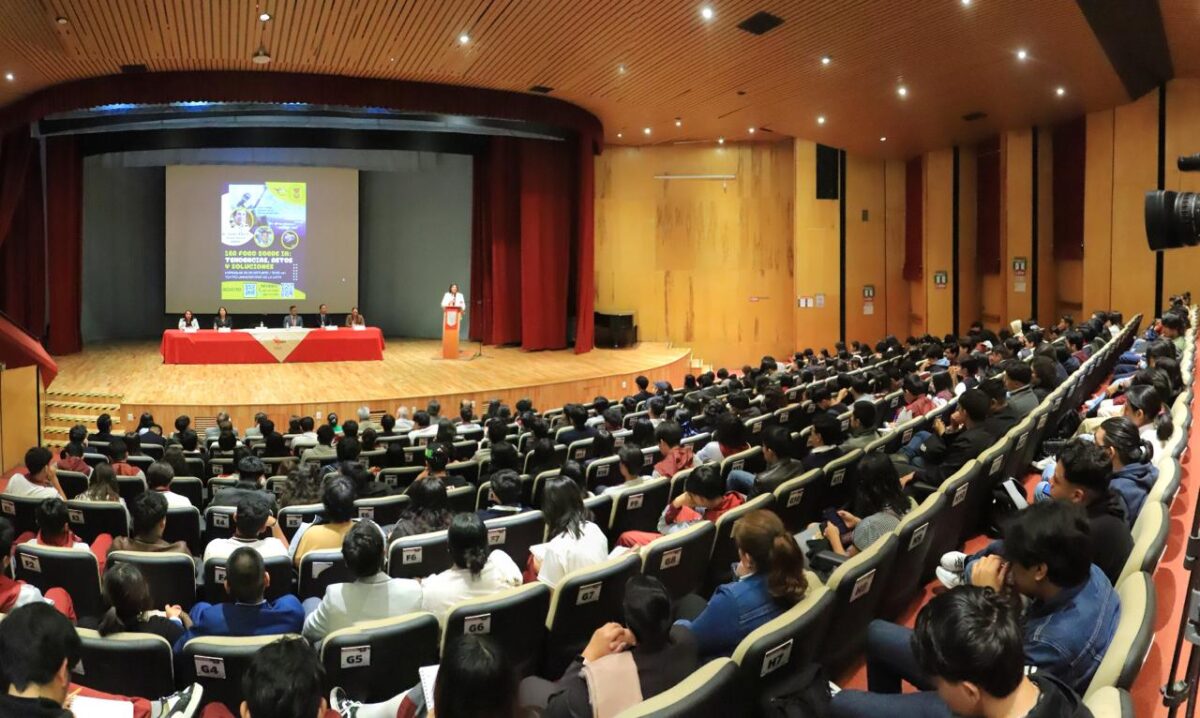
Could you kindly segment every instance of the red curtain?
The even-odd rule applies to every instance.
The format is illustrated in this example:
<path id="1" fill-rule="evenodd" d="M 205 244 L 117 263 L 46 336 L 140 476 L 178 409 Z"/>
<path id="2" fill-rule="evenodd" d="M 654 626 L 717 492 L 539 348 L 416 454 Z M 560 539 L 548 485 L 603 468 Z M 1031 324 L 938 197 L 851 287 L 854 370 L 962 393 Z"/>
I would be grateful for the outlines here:
<path id="1" fill-rule="evenodd" d="M 1053 254 L 1055 260 L 1082 260 L 1084 248 L 1084 193 L 1086 150 L 1086 117 L 1081 117 L 1053 128 L 1053 221 L 1054 225 Z"/>
<path id="2" fill-rule="evenodd" d="M 1001 243 L 1000 239 L 1001 209 L 1001 169 L 999 136 L 982 142 L 977 145 L 976 187 L 977 195 L 977 271 L 982 274 L 999 274 L 1001 270 Z"/>
<path id="3" fill-rule="evenodd" d="M 595 289 L 594 248 L 594 159 L 595 153 L 591 143 L 582 138 L 578 145 L 578 165 L 576 169 L 578 203 L 575 220 L 577 236 L 576 250 L 576 268 L 574 278 L 576 321 L 575 353 L 589 352 L 594 346 L 594 311 Z"/>
<path id="4" fill-rule="evenodd" d="M 905 255 L 902 273 L 904 279 L 912 281 L 920 280 L 923 275 L 923 214 L 924 194 L 923 155 L 909 160 L 906 164 L 906 182 L 905 203 L 906 207 L 905 224 Z"/>
<path id="5" fill-rule="evenodd" d="M 4 287 L 0 291 L 0 307 L 19 328 L 38 338 L 43 336 L 46 318 L 45 307 L 45 247 L 44 242 L 41 171 L 37 143 L 30 135 L 30 127 L 23 126 L 6 134 L 0 144 L 0 278 Z"/>
<path id="6" fill-rule="evenodd" d="M 520 284 L 522 325 L 522 349 L 559 349 L 566 346 L 566 332 L 568 272 L 573 271 L 570 259 L 572 234 L 573 179 L 570 172 L 574 162 L 572 148 L 565 143 L 530 140 L 521 140 L 520 226 L 521 230 Z"/>
<path id="7" fill-rule="evenodd" d="M 46 206 L 46 248 L 54 272 L 49 293 L 49 329 L 47 347 L 52 354 L 59 355 L 77 352 L 82 349 L 80 314 L 82 307 L 82 162 L 75 136 L 68 135 L 46 139 L 46 184 L 48 188 Z"/>

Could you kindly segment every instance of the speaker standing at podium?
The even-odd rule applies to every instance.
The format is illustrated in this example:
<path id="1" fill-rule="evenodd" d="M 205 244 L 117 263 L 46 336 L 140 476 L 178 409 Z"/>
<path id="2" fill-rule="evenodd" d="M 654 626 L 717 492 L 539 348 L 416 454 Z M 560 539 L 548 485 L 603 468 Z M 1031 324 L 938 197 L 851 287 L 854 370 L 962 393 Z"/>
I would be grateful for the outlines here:
<path id="1" fill-rule="evenodd" d="M 460 331 L 462 314 L 465 313 L 465 300 L 459 289 L 457 284 L 451 284 L 448 291 L 444 295 L 441 305 L 443 309 L 443 358 L 458 358 L 458 342 Z"/>

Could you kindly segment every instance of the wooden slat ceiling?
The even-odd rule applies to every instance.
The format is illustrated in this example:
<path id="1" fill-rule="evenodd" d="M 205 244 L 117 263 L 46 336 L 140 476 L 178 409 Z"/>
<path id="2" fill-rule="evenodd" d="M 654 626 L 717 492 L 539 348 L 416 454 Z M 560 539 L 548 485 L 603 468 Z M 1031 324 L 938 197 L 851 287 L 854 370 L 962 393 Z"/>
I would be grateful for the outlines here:
<path id="1" fill-rule="evenodd" d="M 0 72 L 14 72 L 15 82 L 0 82 L 0 106 L 47 86 L 74 79 L 112 74 L 125 64 L 145 64 L 151 71 L 209 69 L 312 72 L 427 81 L 522 91 L 538 84 L 554 88 L 553 95 L 589 109 L 602 120 L 610 143 L 746 140 L 749 126 L 771 128 L 753 139 L 798 136 L 876 156 L 905 157 L 924 150 L 977 139 L 1005 128 L 1050 123 L 1129 100 L 1075 2 L 1063 0 L 919 0 L 711 0 L 715 18 L 707 23 L 699 15 L 704 0 L 149 0 L 0 0 Z M 1197 44 L 1199 14 L 1187 0 L 1164 0 L 1164 15 L 1187 23 L 1167 30 L 1174 43 Z M 761 9 L 780 16 L 786 23 L 761 37 L 742 32 L 735 25 Z M 262 42 L 274 60 L 264 69 L 249 60 Z M 974 110 L 988 113 L 985 119 L 968 124 L 961 116 Z M 910 88 L 907 100 L 896 95 L 900 82 Z M 1017 48 L 1028 50 L 1028 61 L 1016 60 Z M 257 20 L 263 10 L 274 16 L 267 24 Z M 463 31 L 472 38 L 465 47 L 457 41 Z M 818 59 L 827 53 L 833 61 L 826 67 Z"/>

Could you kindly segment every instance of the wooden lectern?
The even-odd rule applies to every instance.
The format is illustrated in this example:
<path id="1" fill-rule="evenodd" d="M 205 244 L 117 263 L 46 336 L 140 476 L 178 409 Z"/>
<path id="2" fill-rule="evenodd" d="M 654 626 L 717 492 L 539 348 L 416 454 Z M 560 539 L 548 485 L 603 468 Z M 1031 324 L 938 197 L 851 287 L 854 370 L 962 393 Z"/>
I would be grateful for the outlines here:
<path id="1" fill-rule="evenodd" d="M 442 347 L 444 359 L 457 359 L 459 355 L 459 334 L 462 309 L 454 306 L 444 307 Z"/>

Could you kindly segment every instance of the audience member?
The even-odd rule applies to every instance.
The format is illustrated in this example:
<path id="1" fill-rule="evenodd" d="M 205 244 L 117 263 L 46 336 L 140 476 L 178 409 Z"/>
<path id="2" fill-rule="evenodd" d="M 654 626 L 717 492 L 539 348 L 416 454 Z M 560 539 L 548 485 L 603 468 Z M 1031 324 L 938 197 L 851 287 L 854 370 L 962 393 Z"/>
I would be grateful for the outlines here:
<path id="1" fill-rule="evenodd" d="M 726 492 L 726 483 L 721 477 L 720 469 L 714 464 L 704 464 L 692 470 L 684 479 L 684 490 L 667 505 L 658 521 L 656 532 L 624 531 L 617 540 L 619 546 L 633 547 L 647 544 L 662 535 L 673 533 L 701 521 L 715 522 L 727 512 L 745 503 L 745 497 L 740 493 L 733 491 Z"/>
<path id="2" fill-rule="evenodd" d="M 245 546 L 255 549 L 263 558 L 282 557 L 288 556 L 288 541 L 277 520 L 270 512 L 270 505 L 263 497 L 248 493 L 239 500 L 234 517 L 235 532 L 233 536 L 227 539 L 217 538 L 210 540 L 204 549 L 203 562 L 207 562 L 212 559 L 227 559 L 235 549 Z M 262 537 L 263 531 L 269 531 L 271 536 Z"/>
<path id="3" fill-rule="evenodd" d="M 1040 402 L 1034 393 L 1031 385 L 1032 371 L 1030 365 L 1018 359 L 1008 359 L 1003 366 L 1003 380 L 1004 386 L 1008 393 L 1008 405 L 1012 407 L 1019 417 L 1023 417 L 1035 410 Z"/>
<path id="4" fill-rule="evenodd" d="M 170 490 L 169 486 L 175 475 L 173 469 L 170 464 L 161 461 L 152 463 L 145 473 L 148 490 L 159 492 L 166 499 L 168 508 L 186 508 L 192 506 L 191 502 L 187 497 Z"/>
<path id="5" fill-rule="evenodd" d="M 787 430 L 779 426 L 769 426 L 763 431 L 762 454 L 766 467 L 756 475 L 744 470 L 736 469 L 730 471 L 727 480 L 727 489 L 749 496 L 770 491 L 788 479 L 798 476 L 805 471 L 801 460 L 793 458 L 794 444 Z"/>
<path id="6" fill-rule="evenodd" d="M 808 440 L 809 453 L 801 460 L 802 471 L 810 471 L 818 468 L 822 468 L 843 455 L 840 445 L 844 438 L 840 422 L 837 418 L 828 413 L 817 413 L 813 418 Z"/>
<path id="7" fill-rule="evenodd" d="M 658 447 L 664 458 L 654 465 L 653 473 L 654 477 L 664 476 L 669 478 L 681 471 L 700 465 L 701 461 L 695 456 L 691 446 L 682 444 L 683 431 L 679 424 L 673 421 L 664 421 L 655 428 L 655 435 L 658 440 Z"/>
<path id="8" fill-rule="evenodd" d="M 1159 472 L 1157 467 L 1151 462 L 1153 446 L 1143 438 L 1134 424 L 1126 417 L 1116 417 L 1104 421 L 1097 430 L 1094 436 L 1095 443 L 1108 451 L 1111 457 L 1113 472 L 1110 485 L 1124 500 L 1127 521 L 1131 528 L 1139 515 L 1147 496 L 1157 480 Z"/>
<path id="9" fill-rule="evenodd" d="M 12 475 L 4 491 L 6 495 L 25 498 L 67 498 L 58 480 L 56 470 L 52 462 L 52 453 L 43 447 L 35 446 L 27 451 L 24 458 L 25 474 L 18 472 Z"/>
<path id="10" fill-rule="evenodd" d="M 111 551 L 173 552 L 191 556 L 185 541 L 168 542 L 162 539 L 162 535 L 166 525 L 167 501 L 159 492 L 148 491 L 140 494 L 132 500 L 129 510 L 132 521 L 131 537 L 119 536 L 112 540 Z"/>
<path id="11" fill-rule="evenodd" d="M 478 514 L 481 520 L 486 520 L 519 514 L 532 509 L 522 504 L 522 485 L 520 477 L 516 471 L 509 469 L 502 469 L 491 474 L 487 508 L 479 510 Z"/>
<path id="12" fill-rule="evenodd" d="M 450 507 L 446 482 L 440 477 L 433 476 L 414 481 L 405 492 L 410 498 L 410 503 L 403 511 L 388 536 L 388 543 L 403 537 L 444 530 L 449 527 L 452 514 Z"/>
<path id="13" fill-rule="evenodd" d="M 874 404 L 870 399 L 865 400 L 856 400 L 852 405 L 851 410 L 849 435 L 841 444 L 842 452 L 848 452 L 856 449 L 865 450 L 868 445 L 879 437 L 875 429 L 876 415 L 876 409 Z"/>
<path id="14" fill-rule="evenodd" d="M 718 462 L 734 454 L 747 450 L 749 446 L 746 435 L 747 431 L 745 425 L 731 413 L 723 413 L 717 417 L 714 433 L 714 440 L 705 445 L 697 454 L 697 458 L 702 462 Z"/>
<path id="15" fill-rule="evenodd" d="M 316 435 L 317 444 L 306 450 L 301 454 L 301 461 L 306 463 L 310 461 L 324 462 L 330 460 L 336 459 L 337 455 L 333 445 L 335 434 L 333 427 L 328 424 L 324 424 L 317 430 Z M 293 441 L 293 448 L 297 443 Z"/>
<path id="16" fill-rule="evenodd" d="M 68 443 L 62 450 L 56 463 L 56 469 L 81 473 L 87 476 L 91 474 L 93 468 L 82 458 L 87 448 L 87 431 L 85 425 L 77 424 L 70 429 Z"/>
<path id="17" fill-rule="evenodd" d="M 107 609 L 96 628 L 102 637 L 122 632 L 148 633 L 159 636 L 173 645 L 192 624 L 189 615 L 179 605 L 168 605 L 157 611 L 153 605 L 149 585 L 139 568 L 134 564 L 118 562 L 105 571 L 102 583 L 102 593 Z"/>
<path id="18" fill-rule="evenodd" d="M 826 521 L 823 528 L 817 529 L 832 552 L 844 556 L 853 556 L 865 550 L 877 540 L 892 533 L 899 524 L 901 519 L 914 505 L 913 501 L 905 494 L 892 461 L 879 451 L 862 456 L 857 468 L 857 485 L 848 510 L 837 509 L 837 513 L 847 532 L 844 536 L 840 528 L 834 521 Z M 808 544 L 809 558 L 813 548 L 825 548 L 819 539 Z"/>
<path id="19" fill-rule="evenodd" d="M 546 479 L 542 502 L 542 510 L 546 521 L 548 542 L 530 547 L 531 556 L 526 576 L 530 581 L 534 578 L 554 588 L 569 572 L 604 561 L 608 555 L 608 539 L 597 525 L 591 521 L 583 502 L 583 494 L 578 484 L 569 478 L 556 476 Z"/>
<path id="20" fill-rule="evenodd" d="M 435 613 L 443 622 L 453 605 L 465 600 L 486 596 L 522 584 L 522 571 L 505 552 L 498 550 L 488 551 L 488 530 L 476 514 L 462 513 L 453 517 L 448 530 L 448 544 L 453 563 L 452 567 L 438 574 L 427 577 L 421 583 L 422 594 L 421 609 Z"/>
<path id="21" fill-rule="evenodd" d="M 94 442 L 109 443 L 116 437 L 111 433 L 112 423 L 112 419 L 109 413 L 102 413 L 96 420 L 97 432 L 88 436 L 88 442 Z"/>
<path id="22" fill-rule="evenodd" d="M 316 523 L 302 525 L 293 537 L 290 547 L 295 565 L 299 566 L 304 555 L 313 550 L 336 549 L 341 547 L 345 536 L 351 528 L 357 514 L 354 504 L 355 496 L 352 483 L 344 477 L 339 477 L 325 484 L 322 494 L 323 510 Z"/>
<path id="23" fill-rule="evenodd" d="M 125 506 L 126 502 L 120 495 L 119 485 L 110 465 L 105 462 L 98 465 L 89 477 L 87 489 L 81 494 L 75 497 L 75 501 L 104 502 L 117 502 Z"/>

